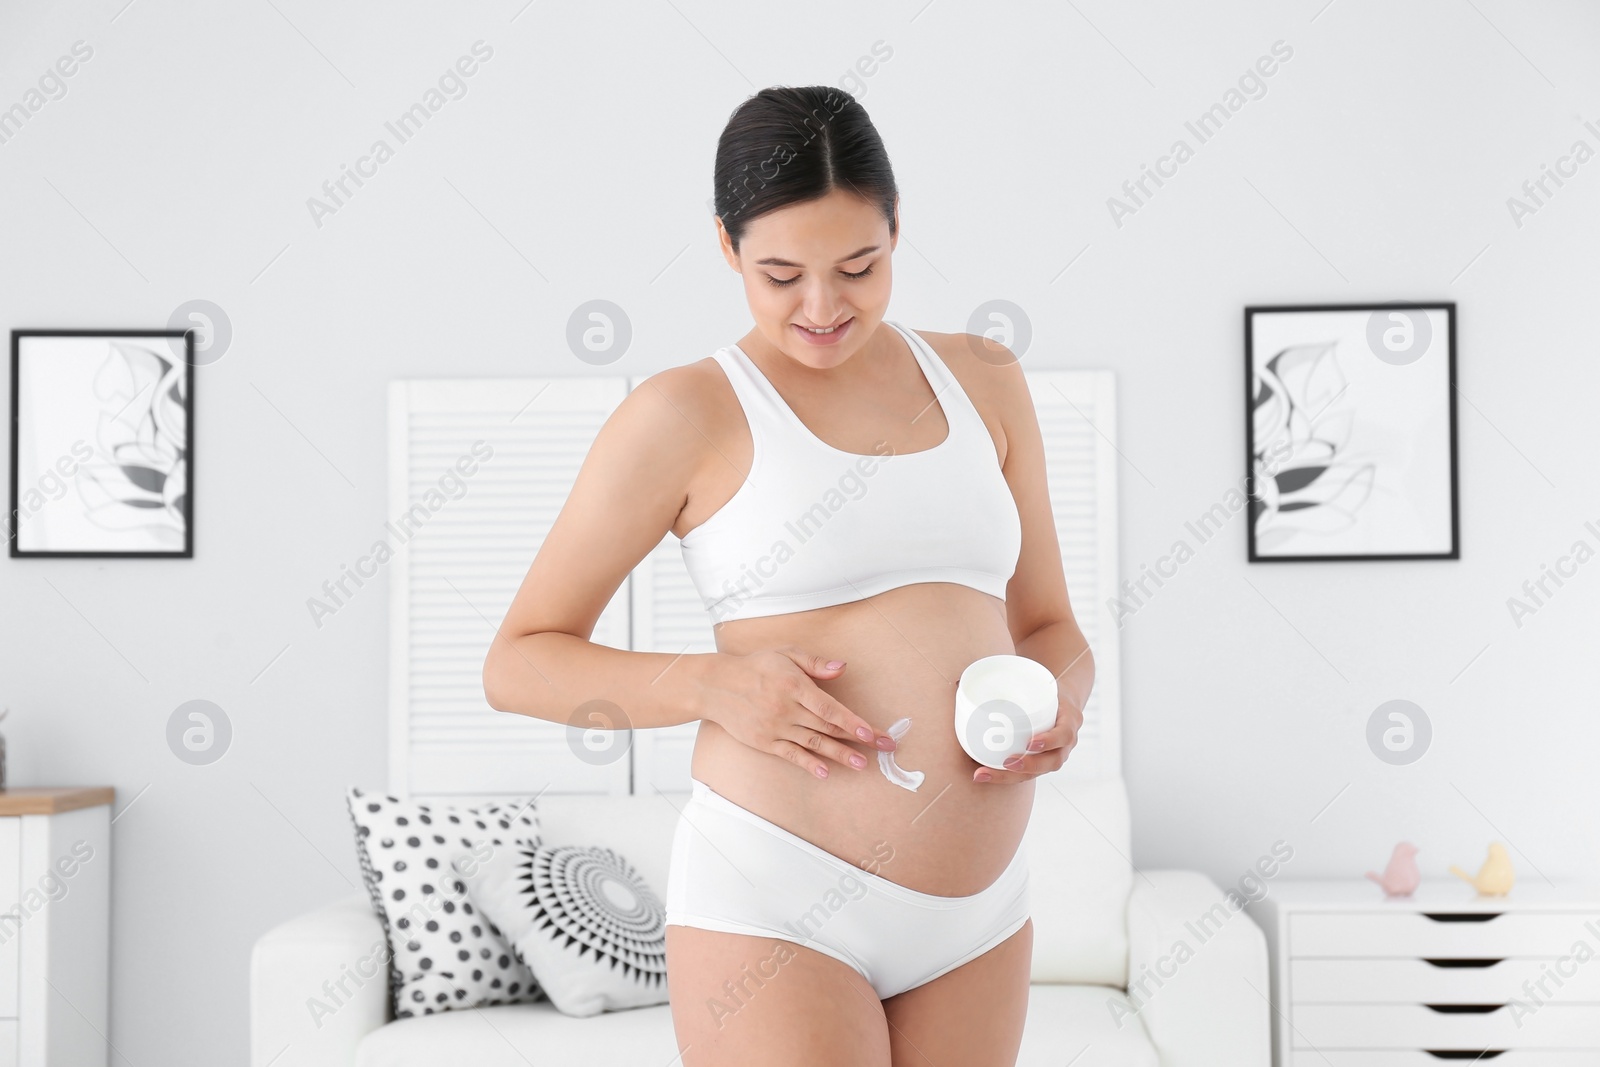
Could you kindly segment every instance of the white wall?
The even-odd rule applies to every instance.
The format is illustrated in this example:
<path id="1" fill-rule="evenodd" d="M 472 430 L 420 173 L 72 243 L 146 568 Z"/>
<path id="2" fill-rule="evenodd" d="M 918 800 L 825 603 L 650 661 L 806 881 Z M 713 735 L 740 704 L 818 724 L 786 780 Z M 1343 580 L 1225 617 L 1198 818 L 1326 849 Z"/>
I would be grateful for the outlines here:
<path id="1" fill-rule="evenodd" d="M 0 687 L 14 783 L 116 785 L 115 888 L 112 1041 L 127 1062 L 196 1065 L 244 1061 L 247 951 L 264 928 L 359 885 L 341 789 L 384 784 L 385 582 L 380 577 L 318 629 L 305 602 L 371 543 L 385 519 L 384 383 L 397 376 L 590 374 L 564 345 L 565 320 L 578 303 L 601 296 L 627 309 L 635 341 L 615 370 L 641 374 L 700 357 L 747 329 L 741 291 L 716 252 L 706 207 L 715 139 L 731 108 L 762 85 L 836 82 L 881 40 L 893 54 L 862 84 L 902 181 L 904 229 L 892 315 L 919 328 L 959 331 L 981 301 L 1014 300 L 1033 320 L 1032 367 L 1111 366 L 1120 373 L 1123 572 L 1154 562 L 1240 477 L 1243 304 L 1444 298 L 1460 302 L 1461 562 L 1246 566 L 1242 519 L 1200 551 L 1124 629 L 1127 761 L 1139 865 L 1198 867 L 1229 883 L 1280 837 L 1296 849 L 1284 875 L 1345 875 L 1381 864 L 1397 837 L 1417 841 L 1429 872 L 1477 861 L 1491 837 L 1507 841 L 1525 877 L 1600 876 L 1594 663 L 1600 563 L 1588 565 L 1518 630 L 1505 602 L 1599 520 L 1596 330 L 1600 161 L 1587 163 L 1537 214 L 1515 225 L 1505 201 L 1600 121 L 1600 9 L 1579 2 L 1304 0 L 1288 3 L 821 3 L 798 8 L 684 0 L 608 4 L 348 5 L 99 0 L 7 5 L 0 13 L 0 107 L 9 107 L 79 39 L 93 57 L 0 150 L 0 327 L 160 327 L 183 301 L 213 300 L 232 320 L 232 348 L 198 373 L 197 557 L 194 561 L 0 561 Z M 1294 56 L 1136 215 L 1115 226 L 1105 203 L 1279 39 Z M 336 214 L 314 224 L 307 202 L 480 38 L 494 55 Z M 1424 706 L 1436 729 L 1432 752 L 1408 768 L 1381 764 L 1363 740 L 1371 709 L 1398 696 Z M 235 729 L 226 757 L 204 768 L 174 759 L 163 733 L 173 709 L 194 698 L 220 704 Z"/>

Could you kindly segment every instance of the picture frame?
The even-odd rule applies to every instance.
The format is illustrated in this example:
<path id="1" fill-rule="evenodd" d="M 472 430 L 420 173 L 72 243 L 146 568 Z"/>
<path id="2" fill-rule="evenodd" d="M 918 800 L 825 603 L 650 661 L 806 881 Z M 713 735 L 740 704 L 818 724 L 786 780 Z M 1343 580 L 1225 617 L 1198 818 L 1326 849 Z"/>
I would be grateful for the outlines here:
<path id="1" fill-rule="evenodd" d="M 5 532 L 11 558 L 194 558 L 194 520 L 195 341 L 192 329 L 63 330 L 15 329 L 11 331 L 10 486 Z"/>
<path id="2" fill-rule="evenodd" d="M 1456 387 L 1456 304 L 1450 301 L 1251 306 L 1244 308 L 1246 532 L 1248 562 L 1459 560 L 1460 552 Z"/>

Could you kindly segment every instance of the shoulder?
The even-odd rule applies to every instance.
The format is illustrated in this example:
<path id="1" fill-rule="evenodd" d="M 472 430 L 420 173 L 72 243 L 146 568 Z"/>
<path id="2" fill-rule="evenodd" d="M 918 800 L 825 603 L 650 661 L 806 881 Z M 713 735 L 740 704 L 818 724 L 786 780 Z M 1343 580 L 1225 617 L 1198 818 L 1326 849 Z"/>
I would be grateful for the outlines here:
<path id="1" fill-rule="evenodd" d="M 1017 357 L 1006 347 L 981 336 L 968 333 L 939 333 L 916 330 L 940 358 L 966 394 L 995 439 L 998 457 L 1003 467 L 1015 440 L 1027 440 L 1029 427 L 1035 420 L 1033 404 L 1027 380 Z"/>
<path id="2" fill-rule="evenodd" d="M 668 368 L 649 375 L 625 395 L 610 419 L 620 436 L 655 453 L 700 453 L 724 433 L 732 412 L 737 409 L 737 399 L 717 360 L 708 356 L 687 364 Z"/>
<path id="3" fill-rule="evenodd" d="M 726 377 L 714 358 L 708 356 L 698 360 L 656 372 L 643 379 L 629 394 L 630 399 L 636 396 L 648 397 L 652 406 L 695 409 L 704 406 L 707 400 L 713 398 L 719 387 L 726 389 Z"/>
<path id="4" fill-rule="evenodd" d="M 985 337 L 968 333 L 939 333 L 923 330 L 915 330 L 939 356 L 983 415 L 999 418 L 1028 396 L 1028 386 L 1020 361 L 1007 347 Z"/>

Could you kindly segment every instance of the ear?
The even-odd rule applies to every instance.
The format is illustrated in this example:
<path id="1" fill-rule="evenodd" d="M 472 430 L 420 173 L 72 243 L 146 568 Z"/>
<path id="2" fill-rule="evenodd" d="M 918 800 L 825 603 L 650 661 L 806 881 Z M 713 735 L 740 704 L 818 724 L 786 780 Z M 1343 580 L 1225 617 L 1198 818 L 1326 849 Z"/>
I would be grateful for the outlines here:
<path id="1" fill-rule="evenodd" d="M 714 216 L 719 245 L 726 262 L 734 272 L 742 274 L 742 269 L 739 256 L 733 249 L 731 237 L 724 226 L 720 216 Z"/>

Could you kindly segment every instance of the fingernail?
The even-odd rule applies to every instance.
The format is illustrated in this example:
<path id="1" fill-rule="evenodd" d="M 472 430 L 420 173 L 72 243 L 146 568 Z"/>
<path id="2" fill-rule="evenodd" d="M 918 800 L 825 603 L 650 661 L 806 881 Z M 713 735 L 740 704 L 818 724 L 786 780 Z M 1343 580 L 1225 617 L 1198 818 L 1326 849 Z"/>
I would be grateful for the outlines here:
<path id="1" fill-rule="evenodd" d="M 852 755 L 850 758 L 850 763 L 857 768 L 863 768 L 867 765 L 864 757 L 857 755 Z"/>
<path id="2" fill-rule="evenodd" d="M 845 665 L 844 661 L 833 660 L 827 662 L 825 666 L 830 670 L 837 670 Z"/>
<path id="3" fill-rule="evenodd" d="M 876 741 L 876 747 L 881 750 L 886 751 L 894 751 L 897 745 L 893 738 L 886 736 L 879 736 Z"/>
<path id="4" fill-rule="evenodd" d="M 1009 769 L 1015 769 L 1021 765 L 1023 758 L 1019 755 L 1013 755 L 1004 760 L 1004 766 Z"/>
<path id="5" fill-rule="evenodd" d="M 871 730 L 865 726 L 857 729 L 858 736 L 864 741 L 871 742 L 874 736 Z"/>
<path id="6" fill-rule="evenodd" d="M 828 777 L 827 767 L 819 766 L 814 770 L 817 776 L 824 779 Z"/>
<path id="7" fill-rule="evenodd" d="M 974 777 L 974 781 L 979 782 L 987 782 L 992 780 L 992 774 L 987 770 L 978 770 Z"/>
<path id="8" fill-rule="evenodd" d="M 1043 750 L 1046 742 L 1041 738 L 1037 738 L 1030 741 L 1027 747 L 1027 751 L 1034 752 Z"/>

